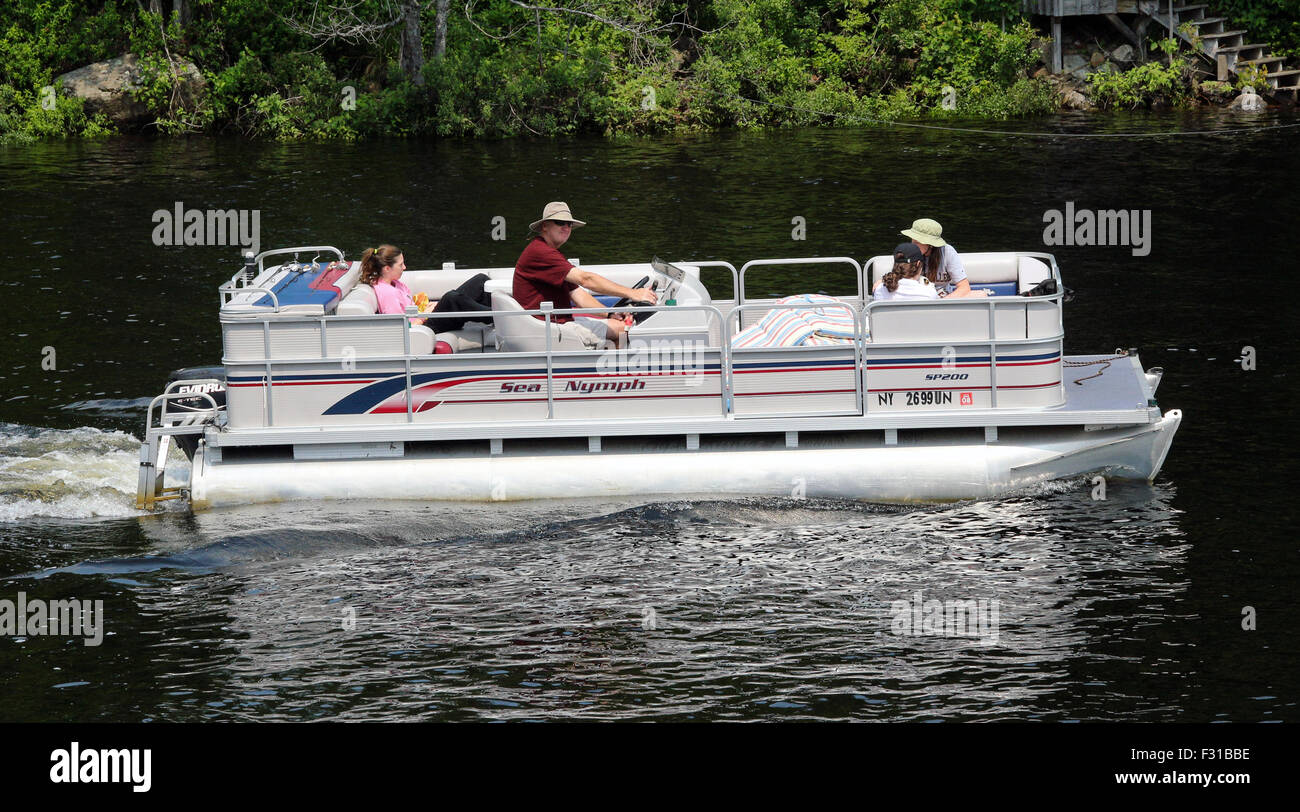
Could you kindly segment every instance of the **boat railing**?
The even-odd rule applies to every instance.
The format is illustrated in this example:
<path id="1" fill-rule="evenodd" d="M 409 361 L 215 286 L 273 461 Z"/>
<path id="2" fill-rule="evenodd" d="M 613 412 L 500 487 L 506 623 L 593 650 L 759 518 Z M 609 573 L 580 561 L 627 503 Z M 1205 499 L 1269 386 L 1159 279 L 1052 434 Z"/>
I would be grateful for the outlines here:
<path id="1" fill-rule="evenodd" d="M 315 264 L 319 260 L 321 252 L 332 252 L 338 261 L 342 261 L 343 253 L 338 247 L 326 245 L 317 245 L 315 246 L 303 246 L 269 250 L 259 253 L 255 258 L 259 274 L 264 271 L 264 258 L 272 256 L 294 254 L 294 262 L 297 262 L 297 255 L 309 252 L 317 252 L 310 264 Z"/>
<path id="2" fill-rule="evenodd" d="M 230 305 L 236 295 L 249 295 L 262 292 L 270 297 L 271 303 L 270 313 L 281 313 L 280 300 L 272 289 L 251 284 L 265 272 L 264 259 L 271 256 L 293 254 L 294 258 L 291 264 L 305 271 L 319 267 L 318 262 L 323 252 L 332 252 L 338 261 L 343 261 L 343 251 L 335 246 L 303 246 L 263 251 L 254 258 L 258 270 L 250 275 L 248 267 L 243 267 L 218 288 L 222 310 Z M 312 260 L 307 263 L 298 263 L 298 255 L 314 251 Z M 252 304 L 247 299 L 243 304 Z"/>
<path id="3" fill-rule="evenodd" d="M 731 347 L 746 313 L 756 310 L 840 308 L 852 316 L 855 335 L 843 345 L 845 363 L 853 363 L 853 413 L 864 414 L 869 372 L 868 349 L 956 351 L 964 347 L 975 347 L 988 352 L 991 375 L 990 387 L 993 406 L 997 406 L 997 360 L 1001 349 L 1047 344 L 1059 353 L 1062 340 L 1059 294 L 1041 297 L 999 297 L 921 301 L 871 302 L 862 311 L 846 302 L 751 303 L 734 308 L 725 316 L 716 305 L 632 306 L 615 307 L 441 312 L 439 316 L 462 316 L 478 320 L 538 317 L 549 325 L 557 316 L 617 313 L 704 312 L 705 319 L 699 333 L 711 337 L 698 348 L 716 355 L 719 374 L 719 414 L 723 417 L 736 416 L 735 365 L 737 358 L 756 354 L 815 353 L 834 358 L 837 345 L 736 348 Z M 283 318 L 230 319 L 230 324 L 256 329 L 262 333 L 262 356 L 224 357 L 225 364 L 262 367 L 265 382 L 274 382 L 278 368 L 335 365 L 341 362 L 400 363 L 406 378 L 407 420 L 414 421 L 413 371 L 439 359 L 465 359 L 464 352 L 439 357 L 411 352 L 410 313 L 362 315 L 311 315 L 293 319 L 294 324 L 313 323 L 319 326 L 319 339 L 310 339 L 320 354 L 288 356 L 274 353 L 272 325 L 284 326 Z M 985 311 L 981 334 L 945 338 L 913 334 L 904 338 L 872 334 L 877 318 L 884 313 L 926 307 L 938 310 L 932 317 L 949 321 L 956 312 L 973 309 Z M 329 332 L 359 323 L 367 330 L 386 320 L 398 327 L 402 338 L 400 351 L 340 357 L 336 350 L 344 338 L 330 339 Z M 555 360 L 570 357 L 588 357 L 597 352 L 635 352 L 636 329 L 630 334 L 634 347 L 615 350 L 559 350 L 552 346 L 549 328 L 544 351 L 511 352 L 509 348 L 483 357 L 533 358 L 544 361 L 548 419 L 555 417 Z M 1051 308 L 1039 317 L 1041 329 L 1012 335 L 1000 334 L 998 315 L 1002 309 Z M 264 388 L 265 425 L 275 425 L 270 387 Z M 784 413 L 790 416 L 827 414 L 824 409 Z M 717 333 L 707 327 L 718 324 Z"/>
<path id="4" fill-rule="evenodd" d="M 146 427 L 148 431 L 158 430 L 171 434 L 198 433 L 187 428 L 202 423 L 208 419 L 217 415 L 222 409 L 208 391 L 194 391 L 194 387 L 207 386 L 217 389 L 224 387 L 224 382 L 211 378 L 209 379 L 181 379 L 170 382 L 163 393 L 152 399 L 147 410 Z M 184 412 L 168 412 L 167 405 L 176 401 L 191 398 L 201 398 L 209 403 L 208 408 L 198 409 L 187 408 Z M 185 387 L 187 391 L 179 391 L 181 387 Z M 155 413 L 158 419 L 155 423 Z"/>
<path id="5" fill-rule="evenodd" d="M 1063 329 L 1062 303 L 1064 291 L 1059 288 L 1056 294 L 1035 297 L 1003 296 L 948 298 L 941 300 L 894 300 L 868 303 L 863 310 L 864 327 L 870 336 L 870 348 L 939 350 L 944 359 L 952 359 L 961 348 L 974 348 L 988 353 L 990 406 L 998 409 L 998 352 L 1014 348 L 1049 346 L 1058 356 L 1063 357 Z M 919 341 L 912 337 L 901 338 L 877 329 L 879 315 L 899 316 L 908 310 L 927 312 L 932 316 L 934 328 L 927 340 Z M 987 312 L 985 334 L 956 337 L 943 334 L 944 327 L 957 321 L 960 313 L 967 310 Z M 1009 312 L 1014 316 L 1019 312 L 1024 314 L 1023 323 L 1011 318 L 1011 325 L 998 321 L 999 312 Z M 925 323 L 913 317 L 908 326 L 913 330 L 925 328 Z M 1024 333 L 1014 333 L 1012 327 L 1022 326 Z M 1059 276 L 1053 266 L 1053 273 L 1059 284 Z M 1062 389 L 1058 400 L 1065 401 Z"/>
<path id="6" fill-rule="evenodd" d="M 740 289 L 739 273 L 734 265 L 730 262 L 719 260 L 704 260 L 700 261 L 692 260 L 683 260 L 672 263 L 679 266 L 687 265 L 702 269 L 707 268 L 725 268 L 730 272 L 732 283 L 731 301 L 737 301 Z M 700 284 L 704 285 L 702 279 Z"/>
<path id="7" fill-rule="evenodd" d="M 850 257 L 819 257 L 785 258 L 751 260 L 743 264 L 738 275 L 736 305 L 742 305 L 746 303 L 746 274 L 751 268 L 762 267 L 825 264 L 847 264 L 854 268 L 858 302 L 863 301 L 862 264 Z"/>
<path id="8" fill-rule="evenodd" d="M 1007 308 L 1022 306 L 1031 303 L 1052 303 L 1055 310 L 1059 311 L 1065 292 L 1059 289 L 1055 294 L 1037 296 L 1009 296 L 965 297 L 958 298 L 950 297 L 939 299 L 896 299 L 881 301 L 869 300 L 863 308 L 863 312 L 870 313 L 872 308 L 901 306 L 905 307 L 912 306 L 932 307 L 938 305 L 944 308 L 961 307 L 975 307 L 993 309 L 998 307 Z"/>
<path id="9" fill-rule="evenodd" d="M 863 266 L 847 256 L 752 260 L 738 270 L 727 261 L 680 261 L 684 265 L 729 269 L 737 298 L 736 303 L 698 304 L 580 308 L 551 308 L 442 312 L 437 317 L 465 317 L 472 321 L 501 323 L 502 318 L 536 318 L 550 325 L 559 316 L 637 313 L 703 312 L 700 325 L 675 323 L 657 333 L 653 321 L 629 334 L 634 349 L 642 337 L 648 340 L 684 338 L 706 351 L 719 376 L 719 413 L 723 418 L 736 416 L 736 358 L 769 353 L 755 360 L 760 363 L 783 353 L 812 353 L 838 366 L 854 365 L 853 413 L 866 414 L 871 362 L 881 349 L 949 354 L 967 346 L 987 352 L 992 406 L 998 406 L 997 362 L 1000 352 L 1036 345 L 1059 355 L 1063 344 L 1062 287 L 1054 295 L 1037 297 L 1001 296 L 924 301 L 794 302 L 744 302 L 746 272 L 755 267 L 841 263 L 854 268 L 861 296 Z M 426 371 L 431 363 L 465 363 L 466 353 L 434 356 L 412 350 L 411 318 L 425 314 L 294 314 L 281 312 L 276 306 L 259 313 L 223 314 L 222 321 L 227 330 L 224 362 L 254 373 L 269 384 L 288 367 L 334 365 L 352 362 L 402 364 L 406 380 L 407 420 L 413 420 L 412 370 Z M 752 314 L 776 309 L 811 310 L 828 307 L 842 309 L 852 315 L 854 336 L 841 345 L 733 348 L 733 341 Z M 547 328 L 544 351 L 512 351 L 508 345 L 483 357 L 530 358 L 544 362 L 548 419 L 556 415 L 556 359 L 591 355 L 598 349 L 560 350 L 552 346 L 551 330 Z M 1045 262 L 1059 285 L 1060 277 L 1054 256 L 1046 253 L 1016 252 Z M 264 387 L 263 425 L 274 426 L 271 386 Z M 835 406 L 824 404 L 817 408 L 793 414 L 822 415 Z M 267 293 L 275 305 L 274 292 L 249 285 L 238 290 Z M 241 330 L 239 345 L 232 344 L 233 330 Z M 288 253 L 319 249 L 308 247 L 275 252 Z M 746 411 L 755 408 L 760 401 L 751 400 Z M 604 352 L 632 352 L 632 347 Z M 983 312 L 977 319 L 970 310 Z"/>
<path id="10" fill-rule="evenodd" d="M 673 358 L 679 333 L 655 332 L 653 322 L 648 322 L 644 339 L 633 327 L 628 346 L 615 350 L 557 350 L 551 343 L 552 330 L 544 329 L 545 351 L 512 352 L 508 346 L 490 356 L 539 359 L 545 362 L 545 384 L 548 420 L 555 417 L 556 362 L 566 358 L 590 358 L 593 353 L 623 353 L 625 359 L 643 349 L 654 355 L 653 364 L 658 370 L 663 360 L 678 362 L 677 374 L 705 374 L 716 362 L 719 378 L 719 415 L 725 418 L 736 413 L 734 362 L 735 356 L 810 353 L 833 357 L 837 349 L 844 351 L 843 363 L 853 365 L 853 410 L 836 409 L 836 414 L 861 413 L 864 395 L 861 373 L 866 336 L 861 312 L 850 303 L 794 302 L 777 305 L 758 303 L 736 307 L 725 317 L 716 305 L 696 304 L 555 309 L 545 305 L 531 310 L 441 311 L 438 317 L 466 317 L 478 320 L 538 317 L 549 326 L 558 316 L 636 313 L 697 312 L 705 314 L 696 332 L 681 337 L 693 345 L 680 347 L 681 354 Z M 273 330 L 287 326 L 283 319 L 235 318 L 227 322 L 240 329 L 251 329 L 261 334 L 261 358 L 246 354 L 222 359 L 227 365 L 258 366 L 265 381 L 272 382 L 285 367 L 333 367 L 341 363 L 400 363 L 406 380 L 405 397 L 408 423 L 414 420 L 413 376 L 435 359 L 465 359 L 466 353 L 438 356 L 412 353 L 410 318 L 420 314 L 410 311 L 400 314 L 346 315 L 304 315 L 291 321 L 296 324 L 317 324 L 321 336 L 309 342 L 320 350 L 318 354 L 289 356 L 275 352 Z M 744 313 L 755 310 L 815 310 L 836 307 L 850 316 L 854 336 L 841 346 L 731 348 Z M 330 337 L 330 333 L 356 324 L 369 331 L 379 322 L 391 322 L 399 329 L 402 339 L 401 352 L 340 356 L 337 350 L 343 339 Z M 269 386 L 263 392 L 263 408 L 269 425 L 274 425 L 274 405 Z M 826 409 L 807 411 L 809 415 L 828 413 Z M 635 360 L 623 368 L 636 371 Z M 698 352 L 709 354 L 707 363 Z"/>
<path id="11" fill-rule="evenodd" d="M 514 318 L 542 316 L 545 323 L 547 419 L 554 419 L 554 358 L 559 357 L 588 357 L 594 352 L 636 353 L 638 348 L 630 346 L 617 349 L 592 349 L 557 351 L 552 346 L 553 333 L 551 327 L 555 316 L 596 316 L 609 313 L 626 314 L 666 312 L 703 312 L 709 318 L 703 334 L 714 335 L 709 326 L 716 324 L 723 339 L 717 347 L 706 341 L 704 346 L 697 349 L 708 351 L 719 351 L 721 363 L 725 363 L 727 341 L 724 319 L 720 310 L 714 305 L 671 305 L 604 307 L 596 309 L 590 308 L 552 308 L 549 302 L 543 302 L 540 308 L 533 310 L 491 311 L 494 317 L 499 314 Z M 727 377 L 721 376 L 722 415 L 726 415 L 730 401 Z M 473 312 L 458 311 L 450 315 L 473 315 Z M 637 341 L 639 337 L 633 334 L 629 338 L 629 343 Z M 412 401 L 408 387 L 408 413 Z M 704 369 L 691 370 L 702 375 Z M 536 355 L 533 353 L 518 353 L 522 355 Z M 409 376 L 410 363 L 408 359 L 407 366 Z M 663 340 L 651 338 L 650 341 Z"/>
<path id="12" fill-rule="evenodd" d="M 490 310 L 421 312 L 411 309 L 399 314 L 304 314 L 293 319 L 291 323 L 313 323 L 321 329 L 320 356 L 288 357 L 273 354 L 271 325 L 280 326 L 288 324 L 288 320 L 266 318 L 272 313 L 245 318 L 231 318 L 221 323 L 241 327 L 260 324 L 263 338 L 263 355 L 259 358 L 250 357 L 226 358 L 232 362 L 253 364 L 276 363 L 339 362 L 339 357 L 328 355 L 330 327 L 340 328 L 351 323 L 363 322 L 369 324 L 384 322 L 410 326 L 410 319 L 447 318 L 462 317 L 474 322 L 491 323 L 497 316 L 512 317 L 543 317 L 548 324 L 552 322 L 551 317 L 563 315 L 578 315 L 590 317 L 612 313 L 625 314 L 629 313 L 701 311 L 710 316 L 709 325 L 717 323 L 720 336 L 725 319 L 718 306 L 685 304 L 644 306 L 601 306 L 593 308 L 551 308 L 545 302 L 542 307 L 530 310 Z M 364 360 L 390 360 L 410 356 L 416 359 L 427 359 L 432 356 L 410 353 L 409 329 L 405 329 L 403 355 L 365 355 Z M 588 354 L 598 350 L 555 350 L 555 355 L 571 355 Z M 493 354 L 538 355 L 533 352 L 515 352 L 504 350 Z M 714 331 L 705 326 L 704 330 L 713 336 Z M 823 304 L 804 305 L 804 307 L 827 306 Z M 717 349 L 712 343 L 706 348 Z"/>
<path id="13" fill-rule="evenodd" d="M 1018 257 L 1029 257 L 1047 261 L 1051 270 L 1052 278 L 1056 280 L 1059 285 L 1062 281 L 1058 264 L 1053 254 L 1045 252 L 1034 252 L 1018 251 L 1013 253 Z"/>
<path id="14" fill-rule="evenodd" d="M 278 297 L 272 289 L 267 287 L 250 285 L 238 285 L 232 280 L 219 287 L 219 292 L 221 296 L 221 305 L 223 309 L 232 303 L 234 296 L 243 294 L 262 293 L 271 298 L 271 308 L 269 312 L 280 313 L 280 305 Z"/>
<path id="15" fill-rule="evenodd" d="M 726 392 L 734 390 L 733 367 L 736 355 L 781 353 L 820 352 L 851 347 L 853 355 L 855 406 L 853 413 L 861 414 L 864 400 L 863 361 L 866 336 L 862 312 L 847 302 L 806 302 L 774 303 L 757 303 L 737 306 L 727 314 L 724 346 L 727 350 L 722 354 L 723 380 L 728 384 Z M 761 310 L 765 313 L 774 310 L 818 310 L 827 308 L 845 310 L 854 324 L 854 337 L 839 347 L 832 345 L 820 345 L 813 347 L 791 346 L 761 346 L 741 348 L 731 347 L 735 336 L 732 332 L 733 321 L 736 326 L 737 333 L 742 331 L 744 312 Z M 763 415 L 766 416 L 802 416 L 799 414 Z M 733 408 L 729 398 L 727 412 Z M 806 414 L 826 414 L 821 411 Z"/>
<path id="16" fill-rule="evenodd" d="M 719 378 L 719 415 L 724 418 L 735 414 L 734 370 L 733 361 L 736 354 L 820 352 L 823 356 L 838 349 L 846 350 L 844 362 L 853 364 L 854 410 L 836 413 L 861 413 L 864 395 L 861 374 L 865 336 L 861 312 L 848 303 L 799 302 L 776 305 L 757 303 L 732 309 L 735 319 L 723 315 L 718 306 L 699 304 L 581 308 L 552 308 L 545 306 L 530 310 L 440 311 L 438 317 L 469 317 L 477 320 L 539 317 L 549 326 L 557 316 L 636 313 L 699 312 L 706 315 L 697 335 L 713 337 L 689 349 L 715 354 Z M 284 319 L 258 318 L 231 319 L 229 323 L 240 328 L 260 329 L 262 340 L 262 357 L 223 358 L 226 365 L 259 366 L 266 382 L 274 382 L 277 368 L 310 366 L 333 367 L 344 361 L 351 363 L 400 363 L 406 380 L 405 393 L 407 421 L 414 422 L 413 378 L 417 366 L 441 359 L 464 359 L 467 354 L 438 355 L 414 354 L 411 350 L 410 317 L 421 315 L 411 312 L 399 314 L 303 316 L 292 321 L 319 325 L 319 355 L 290 357 L 274 353 L 272 325 L 285 326 Z M 854 323 L 854 337 L 841 348 L 833 346 L 803 347 L 762 347 L 734 350 L 731 345 L 737 331 L 731 326 L 748 310 L 813 309 L 838 308 L 849 314 Z M 328 349 L 339 342 L 329 338 L 329 330 L 360 323 L 368 329 L 378 322 L 391 322 L 401 327 L 402 345 L 400 353 L 342 357 Z M 548 420 L 555 417 L 556 361 L 565 358 L 590 358 L 593 353 L 623 353 L 630 357 L 639 351 L 639 337 L 634 326 L 627 348 L 601 350 L 558 350 L 551 343 L 552 330 L 544 329 L 546 344 L 544 352 L 512 352 L 508 348 L 483 357 L 540 358 L 545 361 L 545 383 Z M 651 323 L 645 350 L 669 355 L 677 349 L 676 338 L 656 334 Z M 686 352 L 683 346 L 679 374 L 707 374 L 694 360 L 699 357 Z M 263 407 L 268 425 L 274 425 L 274 406 L 270 387 L 264 388 Z M 808 415 L 825 415 L 825 409 L 807 412 Z M 703 366 L 713 366 L 711 357 Z"/>
<path id="17" fill-rule="evenodd" d="M 341 363 L 401 363 L 406 381 L 405 394 L 408 423 L 414 420 L 412 381 L 414 364 L 466 358 L 465 352 L 446 355 L 414 354 L 411 345 L 411 317 L 430 317 L 430 313 L 420 314 L 411 310 L 403 314 L 306 315 L 288 320 L 260 314 L 247 318 L 223 318 L 223 325 L 241 329 L 259 330 L 262 338 L 262 357 L 248 356 L 230 357 L 228 343 L 223 363 L 227 366 L 260 366 L 266 383 L 274 382 L 277 367 L 337 366 Z M 494 321 L 498 318 L 541 318 L 546 323 L 544 352 L 500 350 L 484 357 L 543 359 L 546 363 L 547 417 L 554 417 L 554 367 L 556 359 L 574 357 L 590 358 L 594 352 L 636 353 L 638 348 L 558 350 L 552 346 L 552 332 L 549 328 L 556 316 L 571 315 L 597 316 L 609 313 L 703 312 L 707 315 L 700 331 L 702 335 L 722 337 L 716 345 L 710 340 L 697 350 L 720 353 L 719 368 L 725 365 L 730 339 L 722 312 L 714 305 L 690 304 L 585 308 L 551 308 L 546 304 L 533 310 L 439 311 L 437 317 L 467 317 L 476 321 Z M 330 338 L 329 331 L 345 329 L 349 325 L 361 325 L 368 331 L 383 322 L 399 326 L 402 342 L 401 352 L 343 356 L 330 353 L 330 346 L 339 342 Z M 319 348 L 319 355 L 287 356 L 274 353 L 272 328 L 305 323 L 318 325 L 320 332 L 319 341 L 311 340 Z M 264 407 L 267 425 L 275 425 L 271 389 L 267 385 L 264 392 Z M 729 381 L 723 381 L 720 411 L 725 417 L 730 403 Z M 667 346 L 677 339 L 661 339 Z M 639 341 L 634 331 L 631 342 Z"/>

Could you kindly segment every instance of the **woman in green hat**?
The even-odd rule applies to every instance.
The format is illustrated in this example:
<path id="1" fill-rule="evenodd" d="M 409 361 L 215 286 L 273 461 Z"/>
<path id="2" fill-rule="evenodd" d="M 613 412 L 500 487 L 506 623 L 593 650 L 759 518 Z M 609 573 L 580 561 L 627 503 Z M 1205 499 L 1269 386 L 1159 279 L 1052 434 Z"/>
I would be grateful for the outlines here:
<path id="1" fill-rule="evenodd" d="M 988 295 L 986 290 L 972 291 L 965 270 L 957 251 L 942 238 L 942 226 L 933 219 L 923 218 L 914 221 L 911 228 L 900 232 L 905 236 L 909 237 L 925 256 L 925 276 L 939 289 L 941 297 L 984 297 Z"/>

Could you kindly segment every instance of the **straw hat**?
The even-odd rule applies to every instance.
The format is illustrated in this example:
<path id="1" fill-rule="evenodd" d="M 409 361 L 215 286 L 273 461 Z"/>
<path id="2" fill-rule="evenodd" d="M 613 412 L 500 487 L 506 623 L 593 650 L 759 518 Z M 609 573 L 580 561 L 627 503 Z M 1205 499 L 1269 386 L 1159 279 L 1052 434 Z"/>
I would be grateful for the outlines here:
<path id="1" fill-rule="evenodd" d="M 927 245 L 939 247 L 947 245 L 941 236 L 943 227 L 934 219 L 922 218 L 914 221 L 911 228 L 901 231 L 902 234 Z"/>
<path id="2" fill-rule="evenodd" d="M 530 231 L 538 231 L 542 223 L 548 220 L 564 221 L 568 222 L 575 228 L 587 224 L 573 217 L 566 202 L 559 201 L 552 201 L 545 206 L 541 219 L 530 223 Z"/>

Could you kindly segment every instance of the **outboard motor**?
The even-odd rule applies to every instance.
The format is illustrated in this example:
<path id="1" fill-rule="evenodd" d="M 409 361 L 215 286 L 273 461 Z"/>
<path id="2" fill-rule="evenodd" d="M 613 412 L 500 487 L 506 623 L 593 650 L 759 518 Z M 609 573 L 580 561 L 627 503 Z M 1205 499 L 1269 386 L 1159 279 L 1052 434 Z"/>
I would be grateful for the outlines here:
<path id="1" fill-rule="evenodd" d="M 218 407 L 224 407 L 226 402 L 226 374 L 223 365 L 186 368 L 174 371 L 169 375 L 168 384 L 178 381 L 191 380 L 214 379 L 221 383 L 215 384 L 210 382 L 195 384 L 191 390 L 183 385 L 174 390 L 180 393 L 191 391 L 196 394 L 192 397 L 179 397 L 171 399 L 167 407 L 169 414 L 182 414 L 188 411 L 206 411 L 212 405 L 201 394 L 210 395 Z M 176 435 L 174 439 L 176 443 L 184 452 L 188 458 L 192 459 L 197 446 L 199 435 Z"/>

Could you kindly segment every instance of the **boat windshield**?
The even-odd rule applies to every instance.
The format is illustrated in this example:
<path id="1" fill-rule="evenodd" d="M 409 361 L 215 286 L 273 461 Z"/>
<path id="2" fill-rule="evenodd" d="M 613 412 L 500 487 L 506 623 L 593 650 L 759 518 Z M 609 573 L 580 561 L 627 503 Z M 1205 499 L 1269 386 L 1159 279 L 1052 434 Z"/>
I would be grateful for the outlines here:
<path id="1" fill-rule="evenodd" d="M 662 260 L 656 254 L 651 261 L 651 266 L 653 270 L 666 276 L 679 284 L 682 283 L 686 276 L 685 271 L 673 264 Z"/>

